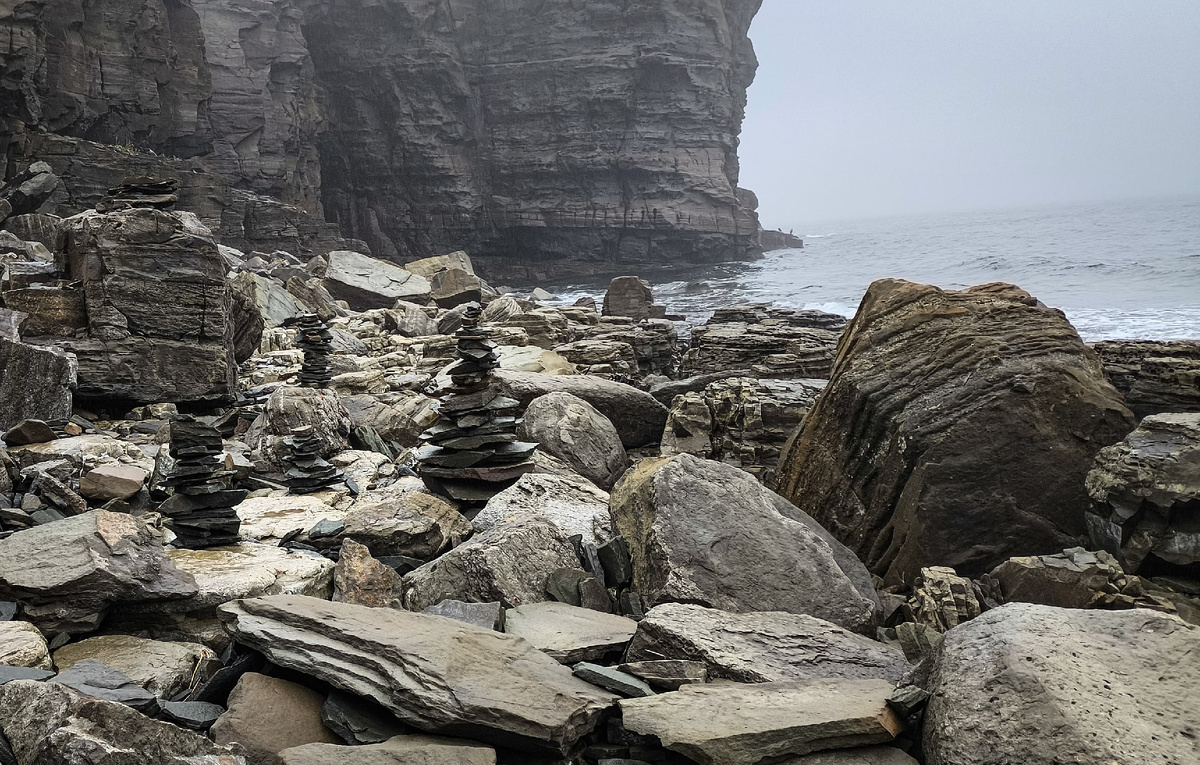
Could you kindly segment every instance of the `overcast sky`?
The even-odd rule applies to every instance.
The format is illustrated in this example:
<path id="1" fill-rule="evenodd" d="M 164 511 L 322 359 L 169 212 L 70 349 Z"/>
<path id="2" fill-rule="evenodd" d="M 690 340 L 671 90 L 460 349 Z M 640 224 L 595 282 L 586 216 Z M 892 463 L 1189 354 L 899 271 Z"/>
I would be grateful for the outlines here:
<path id="1" fill-rule="evenodd" d="M 764 226 L 798 229 L 821 221 L 881 215 L 1200 193 L 1200 0 L 765 0 L 751 31 L 761 65 L 751 90 L 741 145 L 742 185 L 757 191 Z"/>

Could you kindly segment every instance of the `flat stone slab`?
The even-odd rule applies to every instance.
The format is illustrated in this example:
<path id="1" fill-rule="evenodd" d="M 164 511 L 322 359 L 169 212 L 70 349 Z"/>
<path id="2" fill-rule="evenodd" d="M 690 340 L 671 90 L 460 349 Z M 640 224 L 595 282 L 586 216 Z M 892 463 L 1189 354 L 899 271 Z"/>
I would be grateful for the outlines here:
<path id="1" fill-rule="evenodd" d="M 506 611 L 505 633 L 525 639 L 558 661 L 565 664 L 597 660 L 614 651 L 623 651 L 637 629 L 637 622 L 624 617 L 556 602 L 543 602 L 522 606 Z"/>
<path id="2" fill-rule="evenodd" d="M 495 749 L 476 742 L 429 736 L 407 735 L 398 736 L 378 744 L 349 747 L 324 744 L 312 744 L 284 750 L 279 754 L 281 765 L 381 765 L 496 765 Z"/>
<path id="3" fill-rule="evenodd" d="M 572 669 L 575 676 L 625 697 L 643 697 L 655 695 L 655 691 L 645 682 L 639 678 L 615 668 L 602 666 L 587 662 L 581 662 Z"/>
<path id="4" fill-rule="evenodd" d="M 894 685 L 885 680 L 820 680 L 754 684 L 712 684 L 687 686 L 678 691 L 619 702 L 626 730 L 657 737 L 666 748 L 684 755 L 703 765 L 752 765 L 778 758 L 824 750 L 891 742 L 904 725 L 885 703 Z"/>
<path id="5" fill-rule="evenodd" d="M 93 659 L 122 672 L 134 682 L 159 697 L 171 698 L 194 683 L 201 684 L 221 665 L 213 651 L 200 644 L 160 641 L 125 635 L 103 635 L 68 644 L 54 652 L 54 663 L 60 671 L 66 671 L 82 660 Z"/>

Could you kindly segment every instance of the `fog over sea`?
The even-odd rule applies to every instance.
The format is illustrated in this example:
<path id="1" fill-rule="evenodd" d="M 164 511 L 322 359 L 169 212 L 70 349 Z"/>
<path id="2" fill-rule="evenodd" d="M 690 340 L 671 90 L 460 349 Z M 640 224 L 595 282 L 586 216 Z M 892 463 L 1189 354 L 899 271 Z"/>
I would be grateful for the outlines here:
<path id="1" fill-rule="evenodd" d="M 793 232 L 806 240 L 804 249 L 775 251 L 757 263 L 722 266 L 688 275 L 688 280 L 654 284 L 655 300 L 696 323 L 708 319 L 714 308 L 748 302 L 768 302 L 791 308 L 813 308 L 852 316 L 867 286 L 877 278 L 898 277 L 954 289 L 995 281 L 1015 282 L 1047 304 L 1063 310 L 1086 341 L 1121 338 L 1200 339 L 1200 197 L 1189 197 L 867 219 L 828 223 Z M 548 286 L 567 304 L 583 294 L 602 296 L 606 283 Z"/>

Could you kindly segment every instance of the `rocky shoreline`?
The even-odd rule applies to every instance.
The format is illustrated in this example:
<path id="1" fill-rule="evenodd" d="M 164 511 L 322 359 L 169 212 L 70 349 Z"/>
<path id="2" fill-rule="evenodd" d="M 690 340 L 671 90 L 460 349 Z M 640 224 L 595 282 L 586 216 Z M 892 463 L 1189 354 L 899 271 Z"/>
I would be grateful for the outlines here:
<path id="1" fill-rule="evenodd" d="M 35 165 L 0 193 L 0 433 L 0 763 L 21 765 L 422 763 L 586 765 L 929 765 L 1200 762 L 1200 391 L 1200 342 L 1083 342 L 1062 314 L 1011 284 L 956 291 L 886 279 L 873 284 L 854 318 L 752 305 L 721 309 L 685 341 L 646 281 L 630 275 L 567 308 L 493 289 L 462 252 L 395 265 L 346 248 L 310 254 L 233 250 L 185 210 L 170 179 L 129 178 L 89 210 L 65 219 L 39 211 L 59 183 L 49 165 Z"/>

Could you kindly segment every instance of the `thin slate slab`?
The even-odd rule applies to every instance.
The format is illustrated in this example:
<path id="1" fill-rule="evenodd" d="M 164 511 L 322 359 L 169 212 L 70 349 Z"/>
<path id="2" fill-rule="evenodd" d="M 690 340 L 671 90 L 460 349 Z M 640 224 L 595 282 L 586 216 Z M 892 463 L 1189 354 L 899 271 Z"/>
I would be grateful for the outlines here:
<path id="1" fill-rule="evenodd" d="M 587 662 L 582 662 L 574 666 L 573 673 L 578 677 L 588 682 L 628 698 L 652 696 L 655 692 L 646 682 L 632 675 L 611 667 L 607 667 Z"/>
<path id="2" fill-rule="evenodd" d="M 556 602 L 541 602 L 510 609 L 506 615 L 506 633 L 524 638 L 557 660 L 565 664 L 602 659 L 609 652 L 623 651 L 637 629 L 637 622 L 624 617 Z"/>

